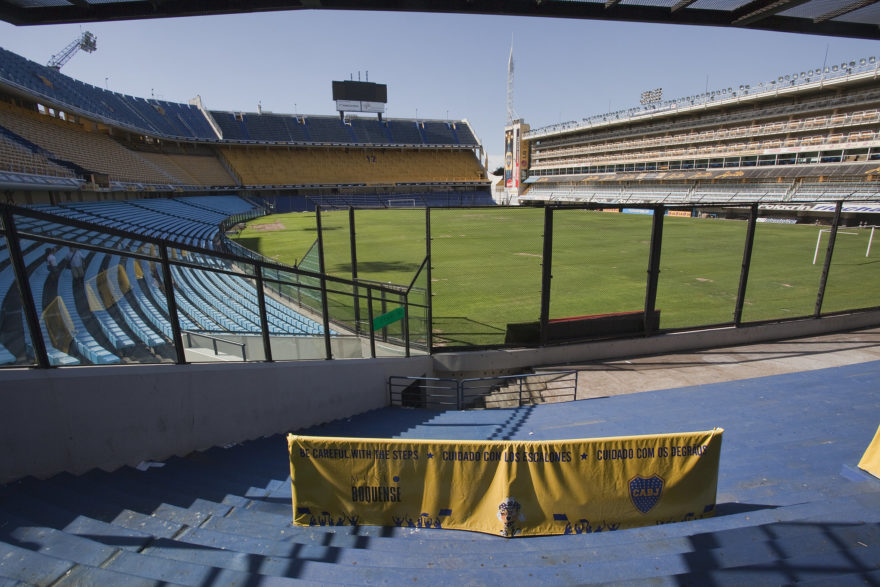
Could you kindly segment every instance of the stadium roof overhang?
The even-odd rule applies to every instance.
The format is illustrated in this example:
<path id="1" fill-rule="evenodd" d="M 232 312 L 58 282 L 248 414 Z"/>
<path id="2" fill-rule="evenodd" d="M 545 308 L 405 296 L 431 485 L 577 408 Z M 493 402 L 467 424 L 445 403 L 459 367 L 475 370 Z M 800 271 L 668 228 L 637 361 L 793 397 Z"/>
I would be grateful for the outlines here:
<path id="1" fill-rule="evenodd" d="M 16 25 L 34 25 L 191 16 L 302 9 L 367 10 L 508 15 L 716 26 L 880 40 L 880 0 L 649 0 L 487 0 L 248 0 L 90 0 L 0 0 L 0 18 Z"/>

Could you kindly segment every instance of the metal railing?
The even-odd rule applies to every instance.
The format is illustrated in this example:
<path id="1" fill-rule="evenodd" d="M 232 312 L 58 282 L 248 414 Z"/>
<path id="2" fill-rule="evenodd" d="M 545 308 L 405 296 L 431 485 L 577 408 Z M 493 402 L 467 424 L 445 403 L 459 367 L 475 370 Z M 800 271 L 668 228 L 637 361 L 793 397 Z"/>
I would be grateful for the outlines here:
<path id="1" fill-rule="evenodd" d="M 462 379 L 403 376 L 393 376 L 388 379 L 389 401 L 392 406 L 434 409 L 485 409 L 517 407 L 527 405 L 573 401 L 577 400 L 578 371 L 561 371 Z"/>
<path id="2" fill-rule="evenodd" d="M 476 408 L 499 408 L 577 400 L 577 370 L 514 375 L 463 379 L 459 382 L 460 386 L 459 396 L 461 409 Z"/>
<path id="3" fill-rule="evenodd" d="M 238 349 L 242 361 L 247 361 L 246 344 L 206 334 L 189 331 L 182 331 L 186 339 L 186 348 L 210 348 L 193 343 L 193 339 L 207 339 L 210 343 L 210 347 L 216 357 L 220 355 L 218 344 L 223 344 L 232 346 Z"/>
<path id="4" fill-rule="evenodd" d="M 2 364 L 45 367 L 81 364 L 103 364 L 101 360 L 120 362 L 121 355 L 138 363 L 153 363 L 168 360 L 186 364 L 184 349 L 196 345 L 214 349 L 215 355 L 232 345 L 244 361 L 303 360 L 364 357 L 363 345 L 346 340 L 348 332 L 356 332 L 356 324 L 349 319 L 353 309 L 372 298 L 393 300 L 405 317 L 411 309 L 408 294 L 381 284 L 365 284 L 284 265 L 262 258 L 244 258 L 238 255 L 79 220 L 24 207 L 0 203 L 0 250 L 10 261 L 0 276 L 0 298 L 11 289 L 19 289 L 13 316 L 24 332 L 23 343 L 15 346 Z M 56 349 L 51 344 L 53 331 L 44 325 L 43 285 L 63 280 L 51 278 L 44 259 L 49 248 L 78 249 L 85 255 L 105 255 L 116 266 L 130 261 L 132 266 L 118 269 L 125 276 L 124 293 L 139 310 L 111 308 L 120 297 L 91 299 L 96 308 L 118 310 L 123 315 L 103 317 L 111 330 L 124 317 L 143 311 L 151 325 L 129 325 L 137 339 L 153 327 L 162 332 L 163 344 L 142 345 L 113 348 L 96 359 L 75 348 Z M 171 269 L 198 274 L 197 285 L 220 294 L 223 299 L 189 294 L 184 280 L 175 279 Z M 396 329 L 386 345 L 401 344 L 401 349 L 380 349 L 385 353 L 410 354 L 410 337 L 412 333 L 408 323 Z M 304 314 L 305 307 L 285 300 L 299 298 L 302 291 L 323 293 L 321 303 Z M 179 321 L 196 311 L 214 316 L 196 321 L 196 332 Z M 375 338 L 384 334 L 370 329 L 359 336 L 370 343 L 369 357 L 376 357 Z M 237 320 L 246 314 L 260 322 L 245 326 Z M 314 329 L 306 331 L 292 322 L 300 318 Z M 205 341 L 226 334 L 237 340 L 218 338 L 207 345 Z M 51 295 L 60 298 L 61 288 L 52 286 Z M 332 294 L 332 309 L 324 299 L 325 292 Z M 78 284 L 75 292 L 81 297 L 87 295 Z M 219 276 L 235 281 L 233 285 L 224 284 Z M 65 332 L 73 332 L 73 326 L 64 325 Z M 323 346 L 314 342 L 315 338 L 323 339 Z M 90 348 L 88 339 L 79 346 Z M 29 270 L 38 276 L 30 280 Z M 413 311 L 415 317 L 425 310 Z M 37 289 L 31 292 L 31 280 Z"/>
<path id="5" fill-rule="evenodd" d="M 459 382 L 454 379 L 404 376 L 392 376 L 388 378 L 389 399 L 391 405 L 416 408 L 443 409 L 460 409 L 460 403 Z"/>

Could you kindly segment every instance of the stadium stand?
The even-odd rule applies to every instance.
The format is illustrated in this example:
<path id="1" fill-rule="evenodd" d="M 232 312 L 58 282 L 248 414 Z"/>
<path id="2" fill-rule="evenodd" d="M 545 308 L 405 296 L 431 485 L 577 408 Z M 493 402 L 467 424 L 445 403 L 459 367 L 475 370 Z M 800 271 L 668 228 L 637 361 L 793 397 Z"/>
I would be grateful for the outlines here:
<path id="1" fill-rule="evenodd" d="M 58 119 L 27 113 L 7 107 L 0 107 L 0 125 L 20 135 L 61 159 L 71 162 L 84 169 L 107 174 L 114 181 L 133 181 L 158 184 L 183 183 L 122 146 L 108 136 L 101 133 L 87 131 L 80 125 Z"/>
<path id="2" fill-rule="evenodd" d="M 89 116 L 99 121 L 138 130 L 145 130 L 161 136 L 213 140 L 217 138 L 210 126 L 196 107 L 153 100 L 147 100 L 104 90 L 78 81 L 52 69 L 27 60 L 7 50 L 0 48 L 0 76 L 6 84 L 19 88 L 71 112 Z"/>
<path id="3" fill-rule="evenodd" d="M 28 191 L 27 201 L 52 201 L 51 189 L 83 193 L 86 199 L 98 199 L 108 191 L 129 199 L 157 193 L 250 191 L 260 198 L 265 194 L 285 208 L 300 209 L 306 206 L 301 190 L 320 186 L 328 193 L 358 185 L 366 194 L 373 194 L 375 185 L 394 188 L 397 184 L 448 184 L 449 188 L 469 192 L 490 187 L 482 158 L 482 146 L 467 121 L 387 119 L 290 114 L 208 111 L 197 96 L 190 105 L 129 96 L 90 86 L 5 50 L 0 53 L 0 185 Z"/>
<path id="4" fill-rule="evenodd" d="M 488 194 L 482 191 L 470 192 L 455 191 L 449 192 L 440 191 L 436 192 L 398 193 L 387 195 L 367 195 L 363 194 L 341 195 L 306 195 L 307 200 L 314 206 L 333 209 L 362 208 L 436 207 L 459 207 L 490 206 L 495 204 Z"/>
<path id="5" fill-rule="evenodd" d="M 246 185 L 271 185 L 276 186 L 315 185 L 330 186 L 339 184 L 382 185 L 446 183 L 479 183 L 485 179 L 485 171 L 471 150 L 397 150 L 370 148 L 345 148 L 333 147 L 320 150 L 312 148 L 297 148 L 268 150 L 264 147 L 223 147 L 219 150 Z"/>
<path id="6" fill-rule="evenodd" d="M 635 108 L 526 132 L 524 137 L 529 165 L 522 202 L 625 203 L 728 203 L 740 201 L 777 202 L 807 199 L 876 199 L 873 185 L 880 148 L 876 140 L 880 121 L 880 93 L 873 84 L 877 63 L 873 57 L 848 70 L 797 76 L 796 81 L 778 80 Z M 832 178 L 852 189 L 837 192 L 814 187 Z M 778 91 L 784 81 L 785 92 Z"/>

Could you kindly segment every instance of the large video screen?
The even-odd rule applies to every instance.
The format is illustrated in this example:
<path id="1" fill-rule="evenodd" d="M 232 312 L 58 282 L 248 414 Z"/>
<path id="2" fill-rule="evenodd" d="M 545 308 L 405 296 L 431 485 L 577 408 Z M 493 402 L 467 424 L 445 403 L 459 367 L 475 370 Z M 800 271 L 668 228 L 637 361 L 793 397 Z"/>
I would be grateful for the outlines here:
<path id="1" fill-rule="evenodd" d="M 387 85 L 370 82 L 352 81 L 332 81 L 333 101 L 348 101 L 371 102 L 387 103 Z"/>

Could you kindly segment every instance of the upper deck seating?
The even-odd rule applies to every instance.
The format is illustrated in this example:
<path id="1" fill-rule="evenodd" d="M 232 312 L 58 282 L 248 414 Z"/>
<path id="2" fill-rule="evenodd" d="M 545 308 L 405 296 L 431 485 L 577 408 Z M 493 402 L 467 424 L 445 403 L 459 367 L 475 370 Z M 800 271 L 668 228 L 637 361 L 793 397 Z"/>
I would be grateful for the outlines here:
<path id="1" fill-rule="evenodd" d="M 360 143 L 375 144 L 386 144 L 392 142 L 386 123 L 381 122 L 377 119 L 373 119 L 351 118 L 349 123 L 356 142 Z"/>
<path id="2" fill-rule="evenodd" d="M 391 135 L 392 143 L 399 144 L 416 145 L 423 144 L 423 139 L 416 122 L 408 120 L 391 120 L 387 122 L 389 133 Z"/>
<path id="3" fill-rule="evenodd" d="M 25 89 L 37 96 L 42 96 L 62 109 L 73 111 L 124 126 L 143 130 L 160 136 L 181 137 L 216 141 L 216 135 L 204 116 L 195 106 L 145 99 L 117 93 L 81 82 L 48 67 L 35 63 L 0 47 L 0 80 Z"/>
<path id="4" fill-rule="evenodd" d="M 337 117 L 308 117 L 305 119 L 312 141 L 326 143 L 353 143 L 357 142 L 350 127 Z"/>
<path id="5" fill-rule="evenodd" d="M 455 132 L 458 138 L 459 143 L 463 146 L 478 146 L 479 142 L 473 132 L 469 124 L 465 122 L 455 123 L 454 128 Z"/>
<path id="6" fill-rule="evenodd" d="M 426 144 L 458 144 L 458 140 L 453 130 L 451 123 L 439 121 L 426 121 L 421 124 Z"/>
<path id="7" fill-rule="evenodd" d="M 224 112 L 212 111 L 211 114 L 215 121 L 222 131 L 223 140 L 234 141 L 245 141 L 252 140 L 248 133 L 243 119 L 245 115 L 237 115 L 231 112 Z"/>

